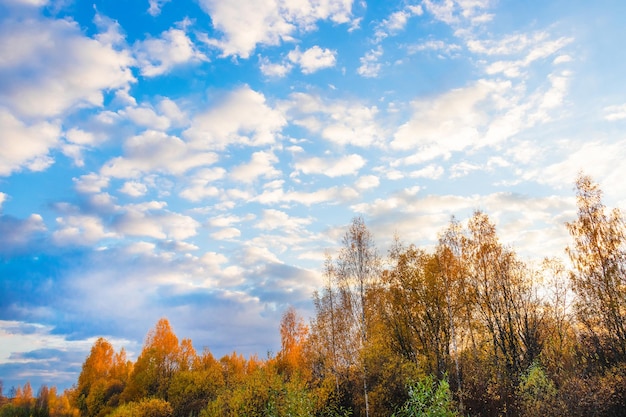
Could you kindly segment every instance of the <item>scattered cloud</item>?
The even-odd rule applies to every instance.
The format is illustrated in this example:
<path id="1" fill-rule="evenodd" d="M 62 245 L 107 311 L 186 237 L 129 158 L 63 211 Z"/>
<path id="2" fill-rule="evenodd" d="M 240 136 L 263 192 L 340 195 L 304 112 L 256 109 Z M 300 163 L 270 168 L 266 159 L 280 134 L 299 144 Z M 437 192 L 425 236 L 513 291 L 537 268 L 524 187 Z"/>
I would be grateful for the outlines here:
<path id="1" fill-rule="evenodd" d="M 142 174 L 153 172 L 159 172 L 167 174 L 180 175 L 191 169 L 213 164 L 217 161 L 217 155 L 211 152 L 197 152 L 188 144 L 177 137 L 153 130 L 148 130 L 139 135 L 129 138 L 124 144 L 125 156 L 116 157 L 107 162 L 101 169 L 102 175 L 120 178 L 137 178 Z"/>
<path id="2" fill-rule="evenodd" d="M 54 161 L 49 154 L 52 149 L 60 145 L 61 130 L 57 123 L 41 122 L 28 125 L 5 109 L 0 108 L 0 125 L 3 133 L 0 137 L 0 176 L 7 176 L 14 172 L 26 169 L 33 171 L 42 171 L 49 167 Z"/>
<path id="3" fill-rule="evenodd" d="M 605 120 L 612 121 L 621 120 L 626 119 L 626 103 L 621 105 L 614 105 L 605 107 L 604 109 L 605 117 L 604 115 Z"/>
<path id="4" fill-rule="evenodd" d="M 254 182 L 257 178 L 262 177 L 268 179 L 279 177 L 282 173 L 273 165 L 279 161 L 276 155 L 271 152 L 263 151 L 253 152 L 250 162 L 236 166 L 230 173 L 230 177 L 238 181 L 246 183 Z"/>
<path id="5" fill-rule="evenodd" d="M 149 38 L 145 40 L 137 42 L 134 46 L 134 52 L 142 75 L 148 77 L 158 76 L 166 73 L 176 66 L 190 62 L 195 62 L 205 60 L 208 58 L 198 50 L 183 29 L 171 28 L 161 34 L 160 38 Z"/>
<path id="6" fill-rule="evenodd" d="M 292 63 L 300 65 L 301 69 L 304 74 L 310 74 L 324 68 L 334 67 L 336 63 L 336 56 L 337 52 L 326 48 L 323 49 L 316 45 L 302 52 L 298 47 L 288 53 L 287 57 Z"/>
<path id="7" fill-rule="evenodd" d="M 171 0 L 149 0 L 149 4 L 148 13 L 152 16 L 158 16 L 161 12 L 162 7 L 170 1 Z"/>
<path id="8" fill-rule="evenodd" d="M 374 78 L 378 76 L 382 68 L 382 64 L 379 61 L 383 54 L 383 48 L 379 45 L 378 47 L 367 52 L 364 56 L 359 59 L 361 64 L 357 70 L 358 74 L 366 78 Z"/>
<path id="9" fill-rule="evenodd" d="M 218 103 L 205 111 L 195 115 L 192 120 L 189 128 L 183 133 L 184 137 L 188 138 L 192 146 L 197 149 L 223 150 L 230 145 L 239 145 L 258 146 L 274 144 L 277 134 L 287 123 L 283 114 L 279 111 L 268 106 L 264 95 L 253 90 L 248 86 L 242 86 L 221 98 Z"/>
<path id="10" fill-rule="evenodd" d="M 314 29 L 318 20 L 329 20 L 334 23 L 340 24 L 349 23 L 351 19 L 352 0 L 331 0 L 320 2 L 309 0 L 298 2 L 292 2 L 284 0 L 272 0 L 260 4 L 251 0 L 238 0 L 226 2 L 215 0 L 201 0 L 200 4 L 206 13 L 210 15 L 214 27 L 224 35 L 220 38 L 205 37 L 204 42 L 221 50 L 224 56 L 236 55 L 242 58 L 248 58 L 258 45 L 277 45 L 283 42 L 293 41 L 296 32 L 306 32 Z"/>
<path id="11" fill-rule="evenodd" d="M 317 174 L 322 174 L 332 178 L 347 175 L 355 175 L 364 166 L 366 162 L 364 158 L 357 154 L 353 154 L 335 158 L 323 158 L 317 157 L 303 158 L 295 162 L 294 166 L 295 170 L 306 175 Z"/>
<path id="12" fill-rule="evenodd" d="M 0 79 L 5 80 L 0 85 L 0 106 L 7 107 L 15 112 L 16 116 L 35 117 L 44 117 L 57 116 L 73 108 L 82 107 L 98 107 L 103 105 L 105 90 L 123 89 L 135 81 L 130 68 L 135 62 L 127 50 L 119 50 L 109 43 L 84 36 L 77 23 L 70 19 L 28 19 L 20 20 L 5 18 L 0 26 L 0 54 L 3 58 L 0 67 Z"/>

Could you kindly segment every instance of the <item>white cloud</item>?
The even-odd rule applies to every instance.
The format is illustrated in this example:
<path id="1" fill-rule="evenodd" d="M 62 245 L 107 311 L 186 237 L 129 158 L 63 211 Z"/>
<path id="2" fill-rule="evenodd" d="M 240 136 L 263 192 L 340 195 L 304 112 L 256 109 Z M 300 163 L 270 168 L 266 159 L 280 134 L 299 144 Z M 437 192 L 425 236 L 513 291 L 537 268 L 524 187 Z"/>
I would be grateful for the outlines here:
<path id="1" fill-rule="evenodd" d="M 169 119 L 170 125 L 175 126 L 185 126 L 188 122 L 188 117 L 186 113 L 178 106 L 176 102 L 168 98 L 164 98 L 158 103 L 157 107 L 161 114 Z"/>
<path id="2" fill-rule="evenodd" d="M 74 215 L 65 217 L 59 217 L 56 219 L 57 225 L 57 229 L 52 235 L 53 240 L 56 245 L 62 247 L 72 245 L 88 246 L 96 243 L 102 239 L 116 237 L 115 233 L 107 232 L 102 224 L 102 220 L 98 217 L 86 215 Z"/>
<path id="3" fill-rule="evenodd" d="M 423 8 L 419 5 L 416 6 L 410 5 L 404 9 L 393 13 L 386 19 L 381 22 L 376 29 L 375 34 L 375 40 L 378 42 L 391 35 L 398 33 L 404 29 L 409 19 L 414 16 L 419 16 L 423 14 Z"/>
<path id="4" fill-rule="evenodd" d="M 474 39 L 467 41 L 468 49 L 472 52 L 489 56 L 516 56 L 516 59 L 501 60 L 489 62 L 486 68 L 486 73 L 490 75 L 502 74 L 511 78 L 520 77 L 529 66 L 537 61 L 556 54 L 573 41 L 573 38 L 562 37 L 555 39 L 551 39 L 549 33 L 545 32 L 537 32 L 533 34 L 519 34 L 507 36 L 502 39 L 492 40 L 480 40 Z M 561 53 L 554 61 L 555 64 L 565 62 Z"/>
<path id="5" fill-rule="evenodd" d="M 101 173 L 106 176 L 121 178 L 136 178 L 143 173 L 156 172 L 178 175 L 185 173 L 190 169 L 212 164 L 217 161 L 217 155 L 210 152 L 198 152 L 194 150 L 186 143 L 177 137 L 168 135 L 162 132 L 148 130 L 139 135 L 129 138 L 124 145 L 125 156 L 113 158 L 102 167 Z"/>
<path id="6" fill-rule="evenodd" d="M 354 189 L 347 187 L 334 187 L 316 190 L 311 192 L 303 191 L 290 190 L 286 192 L 281 188 L 266 189 L 252 200 L 257 201 L 262 204 L 268 205 L 272 205 L 284 203 L 296 203 L 308 206 L 327 202 L 331 202 L 335 204 L 351 201 L 359 197 L 359 193 Z"/>
<path id="7" fill-rule="evenodd" d="M 493 15 L 485 11 L 491 4 L 494 0 L 447 0 L 441 1 L 423 0 L 422 4 L 436 19 L 452 26 L 458 26 L 464 23 L 472 25 L 479 25 L 487 22 L 493 19 Z"/>
<path id="8" fill-rule="evenodd" d="M 247 218 L 243 218 L 238 216 L 232 215 L 220 215 L 209 219 L 208 224 L 213 227 L 220 228 L 226 228 L 231 226 L 235 224 L 238 224 L 246 220 L 251 220 L 255 215 L 249 215 L 253 217 Z"/>
<path id="9" fill-rule="evenodd" d="M 6 193 L 0 192 L 0 211 L 2 210 L 2 206 L 5 201 L 7 201 L 8 197 L 8 195 Z"/>
<path id="10" fill-rule="evenodd" d="M 287 232 L 294 232 L 311 223 L 312 219 L 293 217 L 282 211 L 274 209 L 264 209 L 261 218 L 256 222 L 254 227 L 259 229 L 268 231 L 273 230 L 279 230 Z"/>
<path id="11" fill-rule="evenodd" d="M 41 215 L 35 213 L 30 215 L 23 220 L 7 216 L 0 216 L 0 253 L 10 252 L 29 245 L 32 237 L 40 232 L 48 231 Z"/>
<path id="12" fill-rule="evenodd" d="M 122 115 L 127 117 L 137 125 L 155 130 L 165 131 L 169 128 L 170 122 L 167 117 L 158 115 L 152 108 L 145 106 L 139 107 L 129 107 L 119 112 Z"/>
<path id="13" fill-rule="evenodd" d="M 211 233 L 211 237 L 214 239 L 219 240 L 229 240 L 234 239 L 240 236 L 241 234 L 240 230 L 236 228 L 232 227 L 228 227 L 230 228 L 225 228 L 213 233 Z"/>
<path id="14" fill-rule="evenodd" d="M 220 40 L 206 37 L 205 42 L 222 50 L 223 56 L 237 55 L 243 58 L 248 58 L 257 45 L 277 45 L 282 41 L 291 41 L 295 32 L 312 30 L 318 20 L 330 20 L 335 23 L 348 23 L 350 20 L 352 0 L 326 0 L 322 1 L 306 0 L 295 2 L 287 0 L 271 0 L 260 3 L 254 0 L 234 0 L 230 1 L 210 0 L 200 0 L 201 7 L 210 15 L 214 27 L 224 35 Z"/>
<path id="15" fill-rule="evenodd" d="M 269 77 L 277 77 L 279 78 L 284 77 L 290 72 L 292 68 L 291 64 L 287 62 L 279 63 L 274 63 L 270 62 L 268 58 L 264 57 L 259 57 L 260 69 L 263 74 Z"/>
<path id="16" fill-rule="evenodd" d="M 27 125 L 5 109 L 0 108 L 0 128 L 3 132 L 0 136 L 0 176 L 7 176 L 14 172 L 26 169 L 33 171 L 42 171 L 52 164 L 53 160 L 49 155 L 50 150 L 60 145 L 61 130 L 57 123 L 40 122 Z"/>
<path id="17" fill-rule="evenodd" d="M 155 202 L 142 205 L 131 205 L 121 208 L 120 213 L 113 222 L 112 227 L 117 233 L 130 236 L 140 236 L 151 237 L 157 239 L 168 239 L 183 240 L 196 235 L 200 225 L 196 220 L 191 217 L 180 214 L 167 211 L 163 209 L 165 203 Z"/>
<path id="18" fill-rule="evenodd" d="M 303 127 L 314 133 L 319 134 L 324 138 L 340 146 L 352 145 L 365 147 L 383 144 L 386 134 L 376 119 L 379 109 L 375 106 L 369 107 L 359 102 L 339 101 L 324 101 L 318 96 L 302 93 L 291 94 L 291 99 L 288 103 L 290 113 L 295 124 Z"/>
<path id="19" fill-rule="evenodd" d="M 0 78 L 4 80 L 0 88 L 0 104 L 13 109 L 22 115 L 37 117 L 57 116 L 74 107 L 89 106 L 101 106 L 103 102 L 103 90 L 114 90 L 124 88 L 135 80 L 129 67 L 134 64 L 132 58 L 125 50 L 116 50 L 112 45 L 99 40 L 85 37 L 75 21 L 67 19 L 54 20 L 48 19 L 27 19 L 21 21 L 3 20 L 0 29 Z"/>
<path id="20" fill-rule="evenodd" d="M 382 67 L 379 61 L 383 54 L 383 50 L 380 45 L 375 49 L 373 49 L 367 52 L 364 56 L 360 58 L 361 66 L 357 69 L 357 73 L 362 76 L 368 78 L 374 78 L 378 76 Z"/>
<path id="21" fill-rule="evenodd" d="M 335 66 L 336 60 L 336 52 L 327 48 L 323 49 L 316 45 L 303 52 L 300 51 L 298 47 L 290 52 L 287 57 L 293 64 L 299 64 L 304 74 L 310 74 L 324 68 L 329 68 Z"/>
<path id="22" fill-rule="evenodd" d="M 172 28 L 162 33 L 160 38 L 151 38 L 138 42 L 134 46 L 135 53 L 139 65 L 141 69 L 141 74 L 147 77 L 152 77 L 161 75 L 171 70 L 175 66 L 190 62 L 206 60 L 207 58 L 200 52 L 195 47 L 183 29 Z"/>
<path id="23" fill-rule="evenodd" d="M 453 90 L 431 100 L 422 100 L 414 103 L 415 112 L 411 120 L 399 127 L 390 146 L 396 149 L 416 149 L 420 150 L 411 158 L 411 163 L 418 163 L 441 157 L 448 157 L 452 151 L 459 151 L 468 147 L 477 145 L 481 137 L 481 132 L 490 121 L 485 110 L 494 103 L 483 103 L 493 94 L 510 86 L 506 84 L 480 81 L 466 88 Z"/>
<path id="24" fill-rule="evenodd" d="M 478 171 L 483 170 L 482 166 L 464 161 L 453 165 L 450 170 L 451 172 L 450 178 L 452 179 L 466 176 L 474 171 Z"/>
<path id="25" fill-rule="evenodd" d="M 76 128 L 70 128 L 65 134 L 66 139 L 71 143 L 82 146 L 86 146 L 93 145 L 97 143 L 97 139 L 92 133 Z"/>
<path id="26" fill-rule="evenodd" d="M 149 0 L 149 4 L 148 13 L 152 16 L 158 16 L 161 12 L 162 7 L 170 1 L 171 0 Z"/>
<path id="27" fill-rule="evenodd" d="M 441 40 L 431 40 L 433 39 L 413 45 L 408 47 L 408 53 L 411 54 L 419 52 L 427 51 L 431 51 L 438 52 L 440 57 L 453 55 L 461 50 L 461 46 L 457 44 L 452 43 L 448 43 Z"/>
<path id="28" fill-rule="evenodd" d="M 264 95 L 251 89 L 246 85 L 226 94 L 217 104 L 206 111 L 196 115 L 193 119 L 190 126 L 184 133 L 184 137 L 189 138 L 193 146 L 198 149 L 212 149 L 221 150 L 232 144 L 252 146 L 258 146 L 274 144 L 276 135 L 287 123 L 282 113 L 267 105 Z"/>
<path id="29" fill-rule="evenodd" d="M 196 173 L 188 180 L 189 184 L 180 194 L 180 196 L 190 201 L 196 202 L 209 197 L 217 197 L 220 193 L 220 189 L 216 186 L 211 184 L 214 182 L 225 177 L 226 171 L 225 169 L 219 167 L 215 168 L 209 168 L 200 170 Z"/>
<path id="30" fill-rule="evenodd" d="M 355 175 L 364 166 L 366 162 L 364 158 L 357 154 L 353 154 L 336 158 L 323 158 L 315 157 L 299 159 L 294 165 L 294 169 L 307 175 L 316 174 L 322 174 L 332 178 L 340 176 L 351 175 Z"/>
<path id="31" fill-rule="evenodd" d="M 239 165 L 231 170 L 230 177 L 238 181 L 246 183 L 254 182 L 257 178 L 262 177 L 269 179 L 278 177 L 282 173 L 272 165 L 278 162 L 278 158 L 272 152 L 264 151 L 259 151 L 252 154 L 250 162 Z"/>
<path id="32" fill-rule="evenodd" d="M 605 114 L 604 119 L 608 121 L 613 121 L 626 119 L 626 103 L 621 105 L 616 105 L 608 106 L 603 109 Z"/>
<path id="33" fill-rule="evenodd" d="M 409 177 L 414 178 L 426 178 L 434 180 L 439 178 L 443 175 L 444 171 L 442 167 L 438 165 L 431 164 L 419 170 L 413 171 L 409 173 Z"/>
<path id="34" fill-rule="evenodd" d="M 356 182 L 355 185 L 358 189 L 363 190 L 374 188 L 378 187 L 380 183 L 379 177 L 372 175 L 361 176 Z"/>
<path id="35" fill-rule="evenodd" d="M 109 186 L 109 178 L 101 176 L 96 173 L 89 173 L 82 176 L 78 178 L 73 178 L 73 182 L 75 183 L 75 188 L 78 192 L 83 193 L 91 193 L 93 194 L 103 192 L 101 191 Z"/>
<path id="36" fill-rule="evenodd" d="M 133 197 L 139 197 L 144 196 L 147 192 L 147 186 L 142 183 L 134 181 L 127 181 L 119 190 L 120 192 Z"/>

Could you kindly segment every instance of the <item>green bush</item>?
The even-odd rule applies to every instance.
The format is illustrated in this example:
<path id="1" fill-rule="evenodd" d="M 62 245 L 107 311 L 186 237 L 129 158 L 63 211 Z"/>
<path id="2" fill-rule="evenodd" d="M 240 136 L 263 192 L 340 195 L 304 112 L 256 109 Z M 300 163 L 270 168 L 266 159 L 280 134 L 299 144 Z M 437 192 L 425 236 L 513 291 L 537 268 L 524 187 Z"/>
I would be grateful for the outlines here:
<path id="1" fill-rule="evenodd" d="M 437 382 L 431 375 L 415 382 L 409 384 L 408 391 L 409 397 L 403 405 L 393 416 L 398 417 L 456 417 L 460 415 L 454 405 L 449 385 L 446 379 Z"/>

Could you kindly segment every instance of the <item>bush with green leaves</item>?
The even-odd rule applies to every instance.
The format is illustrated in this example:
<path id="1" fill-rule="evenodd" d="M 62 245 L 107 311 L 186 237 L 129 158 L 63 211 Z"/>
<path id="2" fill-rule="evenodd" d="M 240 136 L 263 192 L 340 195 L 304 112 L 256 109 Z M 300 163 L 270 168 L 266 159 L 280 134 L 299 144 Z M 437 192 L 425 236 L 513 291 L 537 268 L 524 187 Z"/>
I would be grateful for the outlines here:
<path id="1" fill-rule="evenodd" d="M 460 415 L 455 406 L 449 386 L 448 382 L 445 378 L 438 382 L 433 376 L 427 376 L 417 381 L 410 383 L 408 387 L 409 398 L 392 417 L 456 417 Z"/>

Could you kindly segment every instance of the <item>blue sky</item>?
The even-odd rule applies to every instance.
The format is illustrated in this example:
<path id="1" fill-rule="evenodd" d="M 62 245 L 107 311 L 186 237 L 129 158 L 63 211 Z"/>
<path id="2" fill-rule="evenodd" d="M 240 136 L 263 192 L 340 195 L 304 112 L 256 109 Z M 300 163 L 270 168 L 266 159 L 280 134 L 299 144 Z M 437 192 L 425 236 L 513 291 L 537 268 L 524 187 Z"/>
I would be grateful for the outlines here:
<path id="1" fill-rule="evenodd" d="M 0 376 L 6 388 L 26 382 L 71 386 L 94 339 L 102 335 L 135 358 L 149 329 L 162 317 L 168 317 L 178 336 L 191 338 L 198 349 L 209 347 L 217 357 L 233 351 L 262 356 L 279 348 L 278 322 L 287 305 L 294 305 L 306 319 L 312 315 L 311 293 L 319 286 L 325 250 L 335 251 L 352 217 L 363 215 L 383 255 L 395 231 L 404 242 L 431 246 L 452 215 L 464 221 L 476 208 L 488 212 L 502 239 L 530 261 L 563 254 L 569 240 L 563 223 L 575 217 L 573 182 L 581 168 L 603 186 L 607 206 L 626 205 L 626 133 L 626 60 L 624 54 L 626 3 L 619 1 L 424 0 L 420 1 L 285 0 L 103 1 L 0 0 Z"/>

